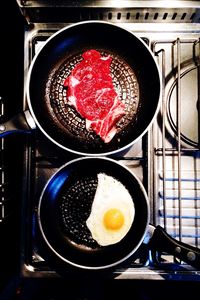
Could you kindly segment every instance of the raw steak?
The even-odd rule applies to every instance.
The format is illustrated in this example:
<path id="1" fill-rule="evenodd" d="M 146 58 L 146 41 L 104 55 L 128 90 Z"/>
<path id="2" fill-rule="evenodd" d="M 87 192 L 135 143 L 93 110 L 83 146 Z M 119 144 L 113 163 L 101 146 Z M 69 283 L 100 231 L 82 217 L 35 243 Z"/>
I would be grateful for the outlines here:
<path id="1" fill-rule="evenodd" d="M 107 143 L 113 138 L 117 131 L 116 126 L 117 121 L 125 114 L 124 108 L 125 106 L 120 100 L 118 95 L 114 88 L 110 72 L 110 66 L 112 59 L 110 56 L 103 56 L 97 51 L 92 49 L 87 51 L 82 54 L 83 60 L 77 64 L 68 77 L 64 80 L 64 86 L 67 87 L 67 99 L 69 104 L 73 106 L 82 117 L 86 119 L 86 127 L 88 131 L 91 128 L 100 136 L 105 143 Z"/>

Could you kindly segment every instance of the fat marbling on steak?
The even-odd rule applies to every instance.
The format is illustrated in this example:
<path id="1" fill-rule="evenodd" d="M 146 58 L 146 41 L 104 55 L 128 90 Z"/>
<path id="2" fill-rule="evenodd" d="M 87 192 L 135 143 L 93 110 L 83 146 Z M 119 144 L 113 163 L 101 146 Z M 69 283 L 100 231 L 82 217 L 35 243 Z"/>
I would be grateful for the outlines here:
<path id="1" fill-rule="evenodd" d="M 110 65 L 112 60 L 111 56 L 103 56 L 97 51 L 92 49 L 82 53 L 83 60 L 77 64 L 68 77 L 64 80 L 64 86 L 67 87 L 67 96 L 68 104 L 74 106 L 77 111 L 86 121 L 86 127 L 88 131 L 91 127 L 94 132 L 100 136 L 105 143 L 108 143 L 113 138 L 117 131 L 116 124 L 125 113 L 124 109 L 125 105 L 121 102 L 113 84 L 110 69 Z"/>

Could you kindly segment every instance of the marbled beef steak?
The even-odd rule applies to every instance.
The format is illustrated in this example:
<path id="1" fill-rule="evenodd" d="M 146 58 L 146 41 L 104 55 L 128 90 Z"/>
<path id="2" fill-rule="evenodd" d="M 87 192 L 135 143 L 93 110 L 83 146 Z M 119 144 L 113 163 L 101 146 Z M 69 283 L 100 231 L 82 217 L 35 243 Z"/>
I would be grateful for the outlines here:
<path id="1" fill-rule="evenodd" d="M 83 60 L 76 65 L 69 76 L 64 80 L 64 85 L 67 89 L 67 98 L 68 104 L 74 106 L 77 111 L 86 121 L 86 126 L 87 130 L 91 129 L 102 138 L 105 143 L 108 143 L 113 138 L 117 131 L 116 124 L 125 113 L 125 105 L 120 100 L 117 92 L 114 87 L 112 80 L 110 69 L 110 65 L 112 60 L 111 56 L 103 56 L 97 51 L 92 49 L 83 53 L 82 56 Z"/>

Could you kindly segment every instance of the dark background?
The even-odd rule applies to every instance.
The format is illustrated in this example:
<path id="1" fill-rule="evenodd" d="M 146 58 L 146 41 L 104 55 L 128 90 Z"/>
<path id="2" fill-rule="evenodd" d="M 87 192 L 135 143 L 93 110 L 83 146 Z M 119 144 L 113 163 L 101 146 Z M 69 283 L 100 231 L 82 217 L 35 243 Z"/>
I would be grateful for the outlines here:
<path id="1" fill-rule="evenodd" d="M 104 300 L 111 299 L 139 299 L 144 300 L 169 299 L 199 299 L 200 282 L 194 282 L 169 281 L 117 280 L 96 281 L 76 280 L 71 281 L 63 279 L 23 279 L 20 275 L 20 215 L 21 209 L 20 204 L 22 184 L 21 179 L 21 173 L 23 144 L 23 137 L 8 137 L 5 142 L 7 151 L 3 154 L 6 162 L 9 166 L 9 174 L 11 181 L 8 187 L 8 192 L 10 199 L 10 216 L 0 224 L 0 299 L 47 299 L 51 300 L 58 299 L 75 299 L 73 300 L 100 299 Z M 6 0 L 1 2 L 0 11 L 0 35 L 1 39 L 0 56 L 0 70 L 1 74 L 0 87 L 0 94 L 5 104 L 5 119 L 8 119 L 22 110 L 23 88 L 23 62 L 24 40 L 24 30 L 27 25 L 24 18 L 21 14 L 15 0 Z"/>
<path id="2" fill-rule="evenodd" d="M 9 117 L 13 115 L 18 111 L 20 111 L 19 103 L 22 103 L 21 99 L 23 94 L 23 41 L 25 21 L 21 13 L 15 0 L 9 0 L 5 1 L 1 1 L 0 14 L 0 22 L 1 44 L 0 51 L 1 65 L 1 69 L 0 96 L 4 97 L 4 100 L 11 105 L 6 105 L 6 115 Z"/>
<path id="3" fill-rule="evenodd" d="M 5 138 L 5 151 L 0 151 L 0 161 L 5 167 L 5 181 L 6 183 L 5 188 L 1 195 L 6 195 L 5 199 L 8 199 L 6 206 L 6 216 L 8 212 L 8 217 L 4 219 L 2 223 L 0 223 L 0 291 L 3 291 L 12 277 L 19 273 L 19 256 L 20 250 L 19 246 L 20 234 L 20 208 L 21 190 L 22 184 L 21 179 L 23 138 L 10 136 Z M 1 39 L 0 54 L 0 97 L 4 103 L 5 113 L 5 117 L 1 117 L 1 122 L 5 121 L 13 116 L 22 110 L 23 88 L 23 46 L 25 21 L 19 10 L 19 9 L 15 0 L 9 0 L 7 1 L 2 1 L 0 8 L 0 35 Z"/>

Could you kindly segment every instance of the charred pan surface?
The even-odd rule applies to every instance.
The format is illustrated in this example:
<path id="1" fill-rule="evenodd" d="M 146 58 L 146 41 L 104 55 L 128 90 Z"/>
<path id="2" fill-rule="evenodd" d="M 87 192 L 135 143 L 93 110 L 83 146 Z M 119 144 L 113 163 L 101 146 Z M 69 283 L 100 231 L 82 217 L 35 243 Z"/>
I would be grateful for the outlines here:
<path id="1" fill-rule="evenodd" d="M 60 65 L 57 70 L 53 70 L 53 73 L 49 77 L 46 88 L 46 103 L 48 110 L 52 112 L 55 117 L 55 120 L 58 127 L 64 128 L 66 132 L 70 133 L 75 136 L 80 136 L 88 143 L 93 143 L 96 138 L 100 144 L 104 142 L 91 130 L 87 130 L 85 119 L 80 116 L 76 109 L 67 103 L 65 86 L 64 88 L 63 84 L 65 80 L 71 73 L 74 68 L 82 59 L 82 53 L 74 55 Z M 125 115 L 116 123 L 118 131 L 119 132 L 123 131 L 129 123 L 134 121 L 139 105 L 139 85 L 135 73 L 125 61 L 117 55 L 100 50 L 99 51 L 103 57 L 110 55 L 112 59 L 110 70 L 114 86 L 119 95 L 119 99 L 125 104 Z"/>
<path id="2" fill-rule="evenodd" d="M 76 243 L 87 247 L 96 248 L 100 246 L 95 242 L 90 233 L 86 225 L 86 221 L 89 216 L 90 212 L 97 186 L 97 178 L 88 176 L 85 178 L 81 178 L 78 180 L 73 182 L 68 189 L 65 189 L 62 193 L 60 201 L 60 222 L 62 230 Z"/>

